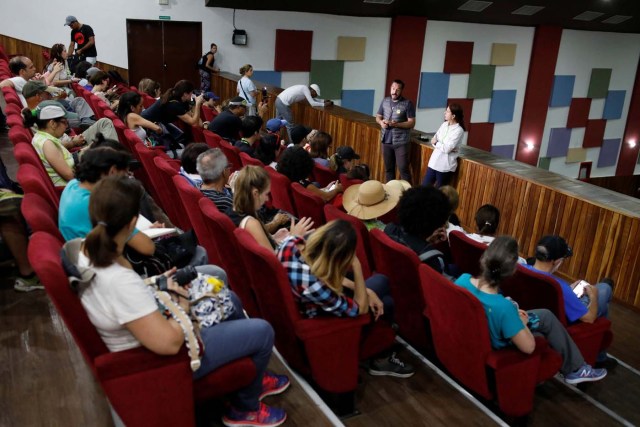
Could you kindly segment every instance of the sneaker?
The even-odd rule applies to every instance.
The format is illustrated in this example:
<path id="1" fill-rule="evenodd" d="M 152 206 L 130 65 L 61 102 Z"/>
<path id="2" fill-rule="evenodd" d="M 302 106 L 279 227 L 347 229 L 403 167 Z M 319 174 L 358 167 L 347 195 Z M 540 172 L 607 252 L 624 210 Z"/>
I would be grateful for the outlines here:
<path id="1" fill-rule="evenodd" d="M 618 366 L 619 363 L 618 360 L 607 355 L 605 355 L 605 357 L 601 360 L 597 360 L 595 364 L 594 363 L 594 368 L 598 369 L 602 369 L 611 370 Z"/>
<path id="2" fill-rule="evenodd" d="M 415 371 L 413 367 L 397 358 L 395 351 L 388 359 L 380 361 L 381 360 L 372 360 L 368 371 L 370 375 L 379 376 L 390 376 L 402 378 L 408 378 L 414 375 Z"/>
<path id="3" fill-rule="evenodd" d="M 259 402 L 259 410 L 247 412 L 235 410 L 232 406 L 227 413 L 222 419 L 224 425 L 230 427 L 252 427 L 256 426 L 271 427 L 275 427 L 284 423 L 287 418 L 287 414 L 283 409 L 271 407 Z"/>
<path id="4" fill-rule="evenodd" d="M 262 391 L 259 397 L 259 401 L 268 396 L 275 395 L 279 394 L 283 392 L 290 386 L 290 382 L 289 378 L 285 375 L 279 375 L 266 371 L 265 372 L 262 381 Z"/>
<path id="5" fill-rule="evenodd" d="M 41 283 L 37 276 L 35 274 L 28 278 L 22 277 L 17 277 L 14 283 L 14 290 L 21 292 L 28 292 L 36 290 L 44 290 L 44 286 Z"/>
<path id="6" fill-rule="evenodd" d="M 607 374 L 606 369 L 593 369 L 589 364 L 585 364 L 575 371 L 569 374 L 565 375 L 564 379 L 566 383 L 571 384 L 578 384 L 584 382 L 589 382 L 598 381 L 604 378 Z"/>

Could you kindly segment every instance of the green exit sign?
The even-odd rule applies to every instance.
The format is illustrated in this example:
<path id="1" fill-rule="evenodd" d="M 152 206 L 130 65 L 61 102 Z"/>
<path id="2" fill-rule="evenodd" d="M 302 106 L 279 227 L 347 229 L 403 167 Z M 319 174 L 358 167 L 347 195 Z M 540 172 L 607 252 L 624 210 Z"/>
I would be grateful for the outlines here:
<path id="1" fill-rule="evenodd" d="M 162 20 L 171 20 L 171 17 L 169 16 L 159 16 L 159 19 Z"/>

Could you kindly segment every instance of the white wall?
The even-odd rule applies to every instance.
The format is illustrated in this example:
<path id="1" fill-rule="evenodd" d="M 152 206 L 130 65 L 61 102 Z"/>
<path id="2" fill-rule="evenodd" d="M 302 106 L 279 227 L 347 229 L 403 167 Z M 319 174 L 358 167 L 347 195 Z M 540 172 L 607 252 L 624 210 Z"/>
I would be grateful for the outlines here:
<path id="1" fill-rule="evenodd" d="M 426 31 L 421 72 L 443 72 L 446 47 L 447 41 L 465 41 L 474 42 L 472 64 L 490 64 L 492 43 L 517 43 L 515 66 L 496 66 L 494 89 L 513 89 L 517 90 L 513 121 L 508 123 L 498 123 L 494 124 L 493 145 L 514 145 L 518 137 L 534 33 L 534 28 L 496 25 L 488 25 L 438 21 L 428 21 Z M 421 108 L 416 111 L 417 128 L 427 131 L 435 131 L 443 120 L 444 108 Z M 451 74 L 450 79 L 449 98 L 467 98 L 468 74 Z M 465 115 L 466 122 L 488 122 L 490 99 L 474 99 L 472 117 Z"/>
<path id="2" fill-rule="evenodd" d="M 628 34 L 563 30 L 556 68 L 555 75 L 576 75 L 573 93 L 574 99 L 587 97 L 592 68 L 612 68 L 609 90 L 625 90 L 626 94 L 621 118 L 616 120 L 607 120 L 604 139 L 623 138 L 640 52 L 640 34 Z M 541 157 L 546 155 L 551 128 L 566 128 L 569 107 L 555 107 L 549 109 L 541 146 Z M 587 161 L 593 161 L 591 176 L 615 176 L 616 166 L 597 168 L 600 147 L 587 149 Z M 579 163 L 566 164 L 564 157 L 551 159 L 550 170 L 573 178 L 578 177 Z M 592 99 L 589 119 L 601 119 L 604 107 L 604 99 Z M 581 148 L 586 128 L 573 128 L 571 137 L 570 148 Z M 635 173 L 640 173 L 640 166 L 636 166 Z"/>
<path id="3" fill-rule="evenodd" d="M 99 61 L 127 68 L 127 48 L 126 19 L 144 19 L 157 20 L 159 16 L 169 15 L 173 21 L 201 21 L 203 25 L 203 41 L 179 41 L 183 43 L 196 42 L 207 48 L 211 42 L 217 43 L 219 50 L 215 60 L 222 70 L 237 73 L 240 66 L 250 62 L 256 70 L 274 70 L 275 29 L 313 30 L 312 59 L 327 60 L 337 59 L 337 36 L 367 37 L 365 62 L 345 62 L 343 89 L 373 89 L 377 92 L 373 104 L 378 105 L 384 96 L 388 47 L 391 18 L 363 18 L 292 12 L 236 10 L 236 27 L 248 31 L 249 43 L 246 47 L 234 46 L 231 42 L 233 28 L 232 9 L 204 7 L 204 0 L 170 0 L 170 6 L 159 6 L 156 0 L 112 0 L 101 2 L 102 6 L 86 7 L 94 2 L 83 0 L 66 0 L 62 2 L 47 0 L 3 0 L 3 12 L 0 16 L 0 33 L 13 37 L 46 46 L 61 42 L 69 43 L 70 29 L 63 26 L 66 15 L 75 15 L 79 21 L 88 24 L 95 30 Z M 308 83 L 308 73 L 287 73 L 283 74 L 282 83 L 284 87 L 294 84 Z M 22 17 L 28 12 L 33 18 L 29 24 Z"/>

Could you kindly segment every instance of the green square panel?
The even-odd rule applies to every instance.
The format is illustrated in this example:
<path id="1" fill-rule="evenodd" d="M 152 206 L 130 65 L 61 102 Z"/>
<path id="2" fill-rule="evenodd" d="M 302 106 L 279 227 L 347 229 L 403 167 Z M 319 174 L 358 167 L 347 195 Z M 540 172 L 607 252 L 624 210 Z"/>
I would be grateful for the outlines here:
<path id="1" fill-rule="evenodd" d="M 342 95 L 342 88 L 344 68 L 344 61 L 328 60 L 311 60 L 311 68 L 309 76 L 309 84 L 315 83 L 319 85 L 321 94 L 320 98 L 325 99 L 340 99 Z"/>
<path id="2" fill-rule="evenodd" d="M 468 86 L 467 98 L 474 99 L 491 98 L 492 94 L 495 74 L 495 66 L 491 65 L 473 65 L 472 63 Z"/>
<path id="3" fill-rule="evenodd" d="M 594 68 L 591 73 L 591 77 L 587 97 L 590 98 L 606 98 L 608 93 L 610 80 L 611 78 L 612 69 L 604 69 Z"/>
<path id="4" fill-rule="evenodd" d="M 549 170 L 550 168 L 550 164 L 551 158 L 549 157 L 540 157 L 538 163 L 538 168 L 546 170 Z"/>

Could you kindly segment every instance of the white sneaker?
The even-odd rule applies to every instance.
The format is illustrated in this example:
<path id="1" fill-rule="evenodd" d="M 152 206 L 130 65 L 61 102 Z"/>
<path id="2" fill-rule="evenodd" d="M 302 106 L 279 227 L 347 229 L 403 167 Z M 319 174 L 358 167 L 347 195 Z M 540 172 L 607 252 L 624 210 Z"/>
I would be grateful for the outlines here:
<path id="1" fill-rule="evenodd" d="M 28 278 L 17 277 L 14 283 L 14 290 L 21 292 L 30 292 L 36 290 L 44 290 L 44 286 L 41 283 L 37 276 L 34 275 L 32 278 Z"/>

